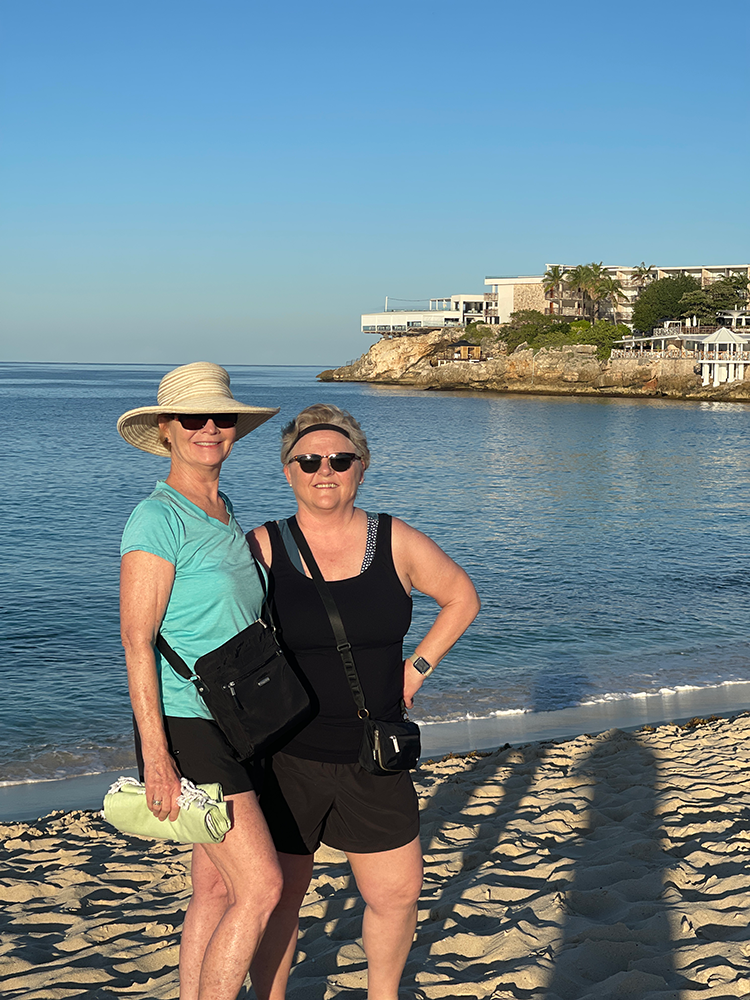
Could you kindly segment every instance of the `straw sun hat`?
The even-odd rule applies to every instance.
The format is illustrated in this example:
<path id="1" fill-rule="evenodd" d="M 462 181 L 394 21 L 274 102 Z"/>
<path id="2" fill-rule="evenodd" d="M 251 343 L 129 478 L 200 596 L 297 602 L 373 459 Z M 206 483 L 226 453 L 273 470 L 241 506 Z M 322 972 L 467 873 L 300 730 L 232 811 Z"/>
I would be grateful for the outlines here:
<path id="1" fill-rule="evenodd" d="M 117 431 L 127 442 L 146 452 L 162 456 L 169 456 L 170 452 L 159 439 L 158 416 L 162 414 L 216 414 L 237 413 L 236 438 L 242 438 L 277 413 L 280 409 L 253 406 L 239 402 L 231 395 L 229 374 L 222 366 L 208 362 L 197 362 L 181 366 L 167 373 L 161 381 L 157 394 L 157 405 L 140 407 L 127 411 L 117 421 Z"/>

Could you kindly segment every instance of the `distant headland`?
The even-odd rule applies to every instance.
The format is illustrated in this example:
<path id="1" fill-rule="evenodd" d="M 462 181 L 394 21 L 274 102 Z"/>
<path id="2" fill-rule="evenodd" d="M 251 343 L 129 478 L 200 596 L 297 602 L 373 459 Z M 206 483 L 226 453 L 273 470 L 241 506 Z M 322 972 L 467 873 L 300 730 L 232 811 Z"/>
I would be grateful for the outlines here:
<path id="1" fill-rule="evenodd" d="M 532 394 L 644 397 L 750 402 L 750 377 L 740 380 L 703 384 L 701 360 L 683 348 L 665 346 L 662 350 L 612 349 L 604 359 L 599 345 L 582 343 L 534 348 L 524 341 L 508 354 L 499 342 L 482 338 L 474 345 L 465 336 L 454 339 L 458 330 L 447 338 L 445 330 L 379 341 L 357 360 L 346 366 L 321 372 L 317 378 L 329 382 L 366 382 L 417 387 L 427 390 L 483 390 Z M 745 370 L 750 376 L 750 355 Z"/>
<path id="2" fill-rule="evenodd" d="M 382 338 L 354 363 L 320 373 L 321 381 L 359 381 L 416 386 L 426 389 L 464 389 L 509 392 L 648 397 L 659 396 L 678 399 L 750 401 L 750 312 L 748 308 L 750 265 L 657 268 L 644 263 L 632 268 L 591 263 L 587 265 L 547 265 L 544 275 L 485 279 L 492 292 L 432 299 L 424 310 L 387 307 L 383 313 L 362 314 L 362 333 L 374 333 Z"/>

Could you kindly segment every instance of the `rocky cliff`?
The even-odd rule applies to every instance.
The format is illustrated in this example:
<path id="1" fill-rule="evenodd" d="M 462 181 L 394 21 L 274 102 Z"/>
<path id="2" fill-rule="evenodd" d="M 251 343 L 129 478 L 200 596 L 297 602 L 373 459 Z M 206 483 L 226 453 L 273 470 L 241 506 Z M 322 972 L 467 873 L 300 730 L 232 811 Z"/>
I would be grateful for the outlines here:
<path id="1" fill-rule="evenodd" d="M 351 365 L 323 372 L 318 377 L 323 381 L 360 381 L 421 387 L 425 389 L 448 390 L 465 389 L 510 392 L 649 397 L 658 396 L 675 398 L 738 401 L 750 401 L 750 378 L 714 387 L 703 387 L 699 376 L 695 374 L 693 359 L 614 358 L 604 361 L 597 358 L 595 346 L 578 345 L 534 351 L 523 345 L 509 355 L 499 355 L 483 362 L 451 361 L 437 366 L 437 356 L 447 347 L 444 333 L 436 332 L 422 335 L 380 340 Z"/>

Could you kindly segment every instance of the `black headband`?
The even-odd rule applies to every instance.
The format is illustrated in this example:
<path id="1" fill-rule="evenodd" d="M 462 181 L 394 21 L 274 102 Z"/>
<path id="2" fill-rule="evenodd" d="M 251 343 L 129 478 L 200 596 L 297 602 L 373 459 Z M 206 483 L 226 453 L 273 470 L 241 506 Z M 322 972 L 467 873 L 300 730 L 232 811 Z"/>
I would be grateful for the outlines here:
<path id="1" fill-rule="evenodd" d="M 351 440 L 351 436 L 345 428 L 341 426 L 328 423 L 317 423 L 306 427 L 300 431 L 290 446 L 291 449 L 305 435 L 311 432 L 322 430 L 331 430 L 339 433 Z"/>

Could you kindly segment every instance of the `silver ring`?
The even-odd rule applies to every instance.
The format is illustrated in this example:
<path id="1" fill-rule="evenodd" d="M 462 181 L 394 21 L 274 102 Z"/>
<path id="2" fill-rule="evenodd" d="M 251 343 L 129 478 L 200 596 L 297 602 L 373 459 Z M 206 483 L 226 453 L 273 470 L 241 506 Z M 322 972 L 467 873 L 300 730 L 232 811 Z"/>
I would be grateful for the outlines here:
<path id="1" fill-rule="evenodd" d="M 152 803 L 152 805 L 157 806 L 162 804 L 162 800 L 153 800 Z"/>

